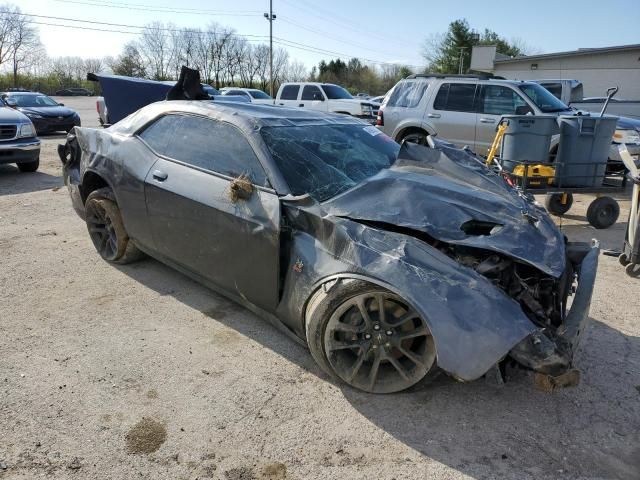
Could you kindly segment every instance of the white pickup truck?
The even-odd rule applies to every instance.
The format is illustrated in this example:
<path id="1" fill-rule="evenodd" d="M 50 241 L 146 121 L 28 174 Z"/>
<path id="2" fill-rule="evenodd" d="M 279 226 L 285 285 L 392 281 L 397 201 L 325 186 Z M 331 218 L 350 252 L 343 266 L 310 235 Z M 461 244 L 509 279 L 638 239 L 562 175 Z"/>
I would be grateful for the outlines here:
<path id="1" fill-rule="evenodd" d="M 334 84 L 309 82 L 298 82 L 294 83 L 284 83 L 280 86 L 275 99 L 275 104 L 284 106 L 306 108 L 320 111 L 346 114 L 374 122 L 379 105 L 359 98 L 355 98 L 344 88 Z"/>

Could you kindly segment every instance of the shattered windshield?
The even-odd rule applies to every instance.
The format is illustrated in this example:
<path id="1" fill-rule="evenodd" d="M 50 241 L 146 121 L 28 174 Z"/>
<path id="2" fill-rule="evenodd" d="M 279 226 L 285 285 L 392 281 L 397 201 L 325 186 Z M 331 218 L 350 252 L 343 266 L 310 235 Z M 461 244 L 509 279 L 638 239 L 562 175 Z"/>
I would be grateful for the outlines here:
<path id="1" fill-rule="evenodd" d="M 571 110 L 570 108 L 552 94 L 550 91 L 538 84 L 530 83 L 519 86 L 520 89 L 542 112 L 547 113 L 559 112 Z"/>
<path id="2" fill-rule="evenodd" d="M 395 162 L 400 146 L 373 126 L 354 124 L 340 125 L 265 127 L 261 129 L 262 136 L 270 151 L 273 158 L 294 195 L 308 194 L 318 201 L 324 201 L 341 193 L 390 166 Z"/>
<path id="3" fill-rule="evenodd" d="M 328 84 L 322 84 L 321 87 L 325 93 L 328 99 L 353 99 L 353 97 L 348 91 L 341 87 L 336 85 Z"/>

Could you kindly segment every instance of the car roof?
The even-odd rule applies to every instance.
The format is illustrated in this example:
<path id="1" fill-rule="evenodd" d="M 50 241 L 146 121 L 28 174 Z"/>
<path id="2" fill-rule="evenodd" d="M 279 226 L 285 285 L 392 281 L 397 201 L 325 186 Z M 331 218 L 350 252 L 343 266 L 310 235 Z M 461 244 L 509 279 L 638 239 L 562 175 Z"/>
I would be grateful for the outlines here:
<path id="1" fill-rule="evenodd" d="M 131 134 L 161 115 L 174 113 L 181 113 L 202 115 L 231 123 L 248 132 L 259 130 L 263 126 L 329 125 L 347 124 L 367 126 L 366 123 L 356 118 L 345 115 L 322 112 L 309 109 L 291 108 L 282 106 L 248 103 L 230 102 L 219 100 L 187 100 L 163 101 L 152 103 L 112 126 L 110 130 Z"/>

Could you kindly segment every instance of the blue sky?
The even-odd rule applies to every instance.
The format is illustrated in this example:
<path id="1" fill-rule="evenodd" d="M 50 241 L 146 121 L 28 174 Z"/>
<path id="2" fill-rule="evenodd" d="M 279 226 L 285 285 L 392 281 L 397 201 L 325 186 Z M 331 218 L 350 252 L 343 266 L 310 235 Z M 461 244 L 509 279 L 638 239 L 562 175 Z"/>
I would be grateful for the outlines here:
<path id="1" fill-rule="evenodd" d="M 309 47 L 325 49 L 348 57 L 356 56 L 378 62 L 395 62 L 418 66 L 425 64 L 419 52 L 424 39 L 447 29 L 449 22 L 464 17 L 477 30 L 489 28 L 509 39 L 518 39 L 537 54 L 581 48 L 640 43 L 640 5 L 637 0 L 588 0 L 580 2 L 537 0 L 498 3 L 478 1 L 360 0 L 274 0 L 274 12 L 278 17 L 274 24 L 274 36 L 298 43 L 300 48 L 288 48 L 291 57 L 301 61 L 310 67 L 320 60 L 339 56 L 308 51 Z M 24 13 L 133 25 L 143 25 L 152 21 L 172 22 L 178 26 L 203 27 L 212 22 L 235 28 L 239 34 L 259 36 L 268 35 L 268 22 L 262 15 L 268 8 L 268 0 L 177 0 L 23 0 L 18 3 Z M 50 56 L 77 55 L 83 57 L 98 57 L 118 54 L 125 43 L 137 35 L 93 31 L 38 25 L 42 40 Z M 92 26 L 75 22 L 31 17 L 37 22 Z M 92 25 L 96 28 L 131 30 L 122 28 Z M 150 11 L 164 7 L 181 11 Z M 260 37 L 249 37 L 257 42 Z"/>

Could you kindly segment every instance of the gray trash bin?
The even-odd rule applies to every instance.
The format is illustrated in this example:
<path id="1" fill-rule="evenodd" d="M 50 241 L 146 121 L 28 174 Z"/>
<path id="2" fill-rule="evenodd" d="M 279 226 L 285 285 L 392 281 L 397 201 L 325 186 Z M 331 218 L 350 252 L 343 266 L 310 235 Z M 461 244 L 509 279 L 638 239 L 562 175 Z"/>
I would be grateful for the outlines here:
<path id="1" fill-rule="evenodd" d="M 531 163 L 536 164 L 548 162 L 551 138 L 558 131 L 557 117 L 552 115 L 504 115 L 499 123 L 506 123 L 507 127 L 500 146 L 500 155 L 502 167 L 511 173 L 515 166 L 522 163 Z"/>
<path id="2" fill-rule="evenodd" d="M 598 187 L 602 185 L 604 179 L 609 152 L 618 117 L 597 115 L 587 116 L 574 115 L 568 116 L 563 115 L 557 118 L 560 132 L 559 146 L 556 158 L 556 167 L 555 182 L 557 186 L 576 187 Z"/>

